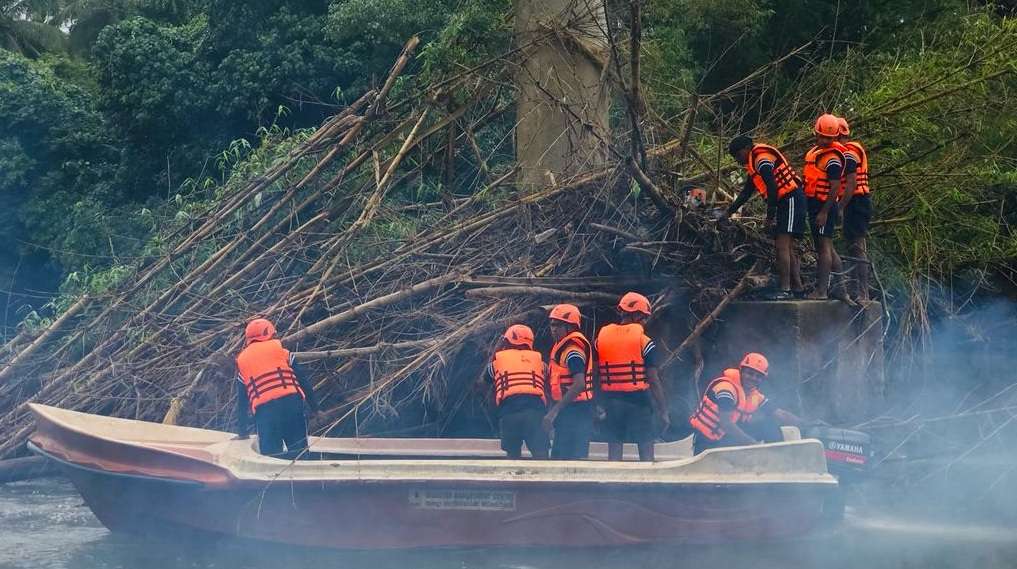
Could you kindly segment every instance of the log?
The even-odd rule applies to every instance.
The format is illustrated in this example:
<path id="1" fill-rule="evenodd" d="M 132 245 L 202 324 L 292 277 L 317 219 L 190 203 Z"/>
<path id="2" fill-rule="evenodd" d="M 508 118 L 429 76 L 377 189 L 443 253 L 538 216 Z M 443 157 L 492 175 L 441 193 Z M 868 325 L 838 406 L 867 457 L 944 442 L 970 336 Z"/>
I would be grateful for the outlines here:
<path id="1" fill-rule="evenodd" d="M 427 292 L 450 284 L 461 278 L 460 273 L 452 273 L 418 283 L 406 289 L 378 297 L 369 301 L 319 321 L 295 332 L 284 338 L 283 342 L 297 342 L 309 336 L 318 334 L 341 323 L 348 321 L 369 311 L 377 308 L 393 304 L 419 294 Z"/>
<path id="2" fill-rule="evenodd" d="M 550 296 L 565 299 L 590 300 L 598 301 L 617 302 L 618 294 L 599 292 L 578 292 L 538 286 L 504 286 L 502 287 L 485 287 L 468 290 L 465 294 L 470 297 L 504 298 L 518 296 Z"/>
<path id="3" fill-rule="evenodd" d="M 661 214 L 668 218 L 674 218 L 677 212 L 675 208 L 669 204 L 663 194 L 641 168 L 633 158 L 628 159 L 628 167 L 634 178 L 642 190 L 647 193 Z"/>
<path id="4" fill-rule="evenodd" d="M 411 348 L 429 347 L 434 344 L 434 340 L 417 340 L 413 341 L 399 342 L 394 343 L 380 342 L 376 345 L 332 350 L 316 351 L 290 352 L 299 361 L 314 361 L 322 359 L 326 359 L 348 357 L 357 357 L 365 355 L 369 355 L 388 350 L 413 349 Z"/>

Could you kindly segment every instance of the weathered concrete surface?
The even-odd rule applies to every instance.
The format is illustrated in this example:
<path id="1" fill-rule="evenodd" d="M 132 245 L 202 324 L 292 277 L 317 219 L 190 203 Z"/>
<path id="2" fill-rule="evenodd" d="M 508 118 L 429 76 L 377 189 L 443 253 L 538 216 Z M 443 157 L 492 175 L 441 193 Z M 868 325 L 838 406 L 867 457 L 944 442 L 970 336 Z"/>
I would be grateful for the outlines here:
<path id="1" fill-rule="evenodd" d="M 884 394 L 883 339 L 882 307 L 878 302 L 865 303 L 864 307 L 854 308 L 837 301 L 803 301 L 788 302 L 743 301 L 734 303 L 726 310 L 716 328 L 713 341 L 704 343 L 705 372 L 703 386 L 726 367 L 735 366 L 745 352 L 762 352 L 770 361 L 770 375 L 763 390 L 783 406 L 836 424 L 847 425 L 863 420 L 880 409 Z"/>
<path id="2" fill-rule="evenodd" d="M 606 33 L 606 8 L 603 0 L 514 0 L 515 16 L 515 36 L 519 45 L 525 47 L 516 75 L 517 95 L 516 155 L 520 170 L 515 184 L 526 192 L 553 184 L 549 172 L 559 182 L 574 174 L 594 170 L 605 164 L 609 138 L 610 82 L 604 78 L 609 55 Z"/>

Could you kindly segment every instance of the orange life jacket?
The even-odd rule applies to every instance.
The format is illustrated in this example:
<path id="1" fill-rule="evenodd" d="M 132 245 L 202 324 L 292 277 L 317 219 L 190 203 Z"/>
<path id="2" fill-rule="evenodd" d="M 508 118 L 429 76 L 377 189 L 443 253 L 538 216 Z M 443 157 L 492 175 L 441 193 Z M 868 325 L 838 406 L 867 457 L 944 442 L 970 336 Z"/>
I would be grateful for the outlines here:
<path id="1" fill-rule="evenodd" d="M 278 339 L 253 342 L 240 352 L 236 359 L 237 369 L 246 389 L 252 413 L 260 406 L 270 401 L 294 394 L 304 395 L 294 372 L 289 362 L 290 355 Z"/>
<path id="2" fill-rule="evenodd" d="M 756 163 L 763 159 L 768 158 L 774 163 L 773 173 L 778 189 L 778 198 L 782 198 L 794 191 L 799 185 L 799 179 L 782 153 L 774 147 L 763 144 L 756 144 L 752 147 L 747 160 L 746 169 L 753 184 L 759 193 L 765 198 L 767 197 L 767 187 L 762 177 L 756 169 Z"/>
<path id="3" fill-rule="evenodd" d="M 831 188 L 831 182 L 827 174 L 826 169 L 829 162 L 836 159 L 843 165 L 845 161 L 843 153 L 844 147 L 837 142 L 833 142 L 830 146 L 826 147 L 815 146 L 806 153 L 804 173 L 805 181 L 805 196 L 825 202 L 829 196 Z"/>
<path id="4" fill-rule="evenodd" d="M 850 153 L 858 157 L 858 165 L 856 171 L 856 187 L 853 195 L 856 196 L 870 194 L 869 179 L 869 167 L 866 152 L 860 143 L 856 141 L 850 141 L 843 144 L 845 153 Z M 842 196 L 846 188 L 846 170 L 842 178 L 842 184 L 840 193 Z"/>
<path id="5" fill-rule="evenodd" d="M 637 392 L 649 389 L 646 373 L 643 350 L 651 340 L 644 333 L 644 327 L 638 323 L 628 324 L 608 324 L 599 331 L 596 342 L 600 387 L 603 392 Z"/>
<path id="6" fill-rule="evenodd" d="M 585 372 L 585 388 L 577 397 L 575 401 L 579 402 L 591 400 L 593 396 L 592 389 L 593 361 L 592 346 L 580 331 L 573 331 L 557 342 L 551 349 L 549 356 L 549 377 L 551 398 L 556 401 L 560 401 L 573 383 L 572 375 L 565 363 L 568 355 L 579 350 L 583 355 L 587 364 Z"/>
<path id="7" fill-rule="evenodd" d="M 538 396 L 546 402 L 545 393 L 545 387 L 544 364 L 540 353 L 532 350 L 514 349 L 506 349 L 495 352 L 492 363 L 494 380 L 496 404 L 500 405 L 505 398 L 518 395 L 527 395 Z"/>
<path id="8" fill-rule="evenodd" d="M 737 402 L 737 407 L 729 412 L 731 422 L 736 423 L 747 422 L 767 398 L 757 389 L 747 394 L 742 386 L 739 369 L 728 369 L 724 371 L 723 376 L 712 381 L 707 388 L 696 411 L 690 418 L 690 425 L 708 439 L 715 441 L 724 437 L 725 433 L 720 424 L 720 407 L 708 396 L 712 392 L 720 392 L 727 391 L 734 394 Z"/>

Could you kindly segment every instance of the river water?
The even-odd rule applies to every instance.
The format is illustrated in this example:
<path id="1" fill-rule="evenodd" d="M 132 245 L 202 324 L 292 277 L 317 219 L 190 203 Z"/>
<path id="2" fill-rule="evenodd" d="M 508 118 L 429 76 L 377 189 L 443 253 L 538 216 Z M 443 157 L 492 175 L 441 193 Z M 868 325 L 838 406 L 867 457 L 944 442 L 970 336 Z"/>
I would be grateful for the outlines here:
<path id="1" fill-rule="evenodd" d="M 702 547 L 667 546 L 565 550 L 541 549 L 477 549 L 374 553 L 301 550 L 225 542 L 181 547 L 177 544 L 109 533 L 93 516 L 70 484 L 56 478 L 0 485 L 0 568 L 7 569 L 225 569 L 296 568 L 403 569 L 651 569 L 681 567 L 750 567 L 754 569 L 841 568 L 888 569 L 933 569 L 950 567 L 1004 569 L 1017 567 L 1017 527 L 956 521 L 948 515 L 936 520 L 868 509 L 863 512 L 849 506 L 844 522 L 839 526 L 790 542 Z"/>

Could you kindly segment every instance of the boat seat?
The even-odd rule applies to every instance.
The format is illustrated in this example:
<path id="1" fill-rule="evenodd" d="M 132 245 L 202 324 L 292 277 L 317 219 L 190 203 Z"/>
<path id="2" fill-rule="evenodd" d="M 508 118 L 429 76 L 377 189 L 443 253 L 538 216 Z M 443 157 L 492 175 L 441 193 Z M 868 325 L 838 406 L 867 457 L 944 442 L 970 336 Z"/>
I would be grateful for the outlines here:
<path id="1" fill-rule="evenodd" d="M 801 433 L 798 427 L 792 426 L 780 426 L 784 441 L 797 441 L 802 439 Z"/>

